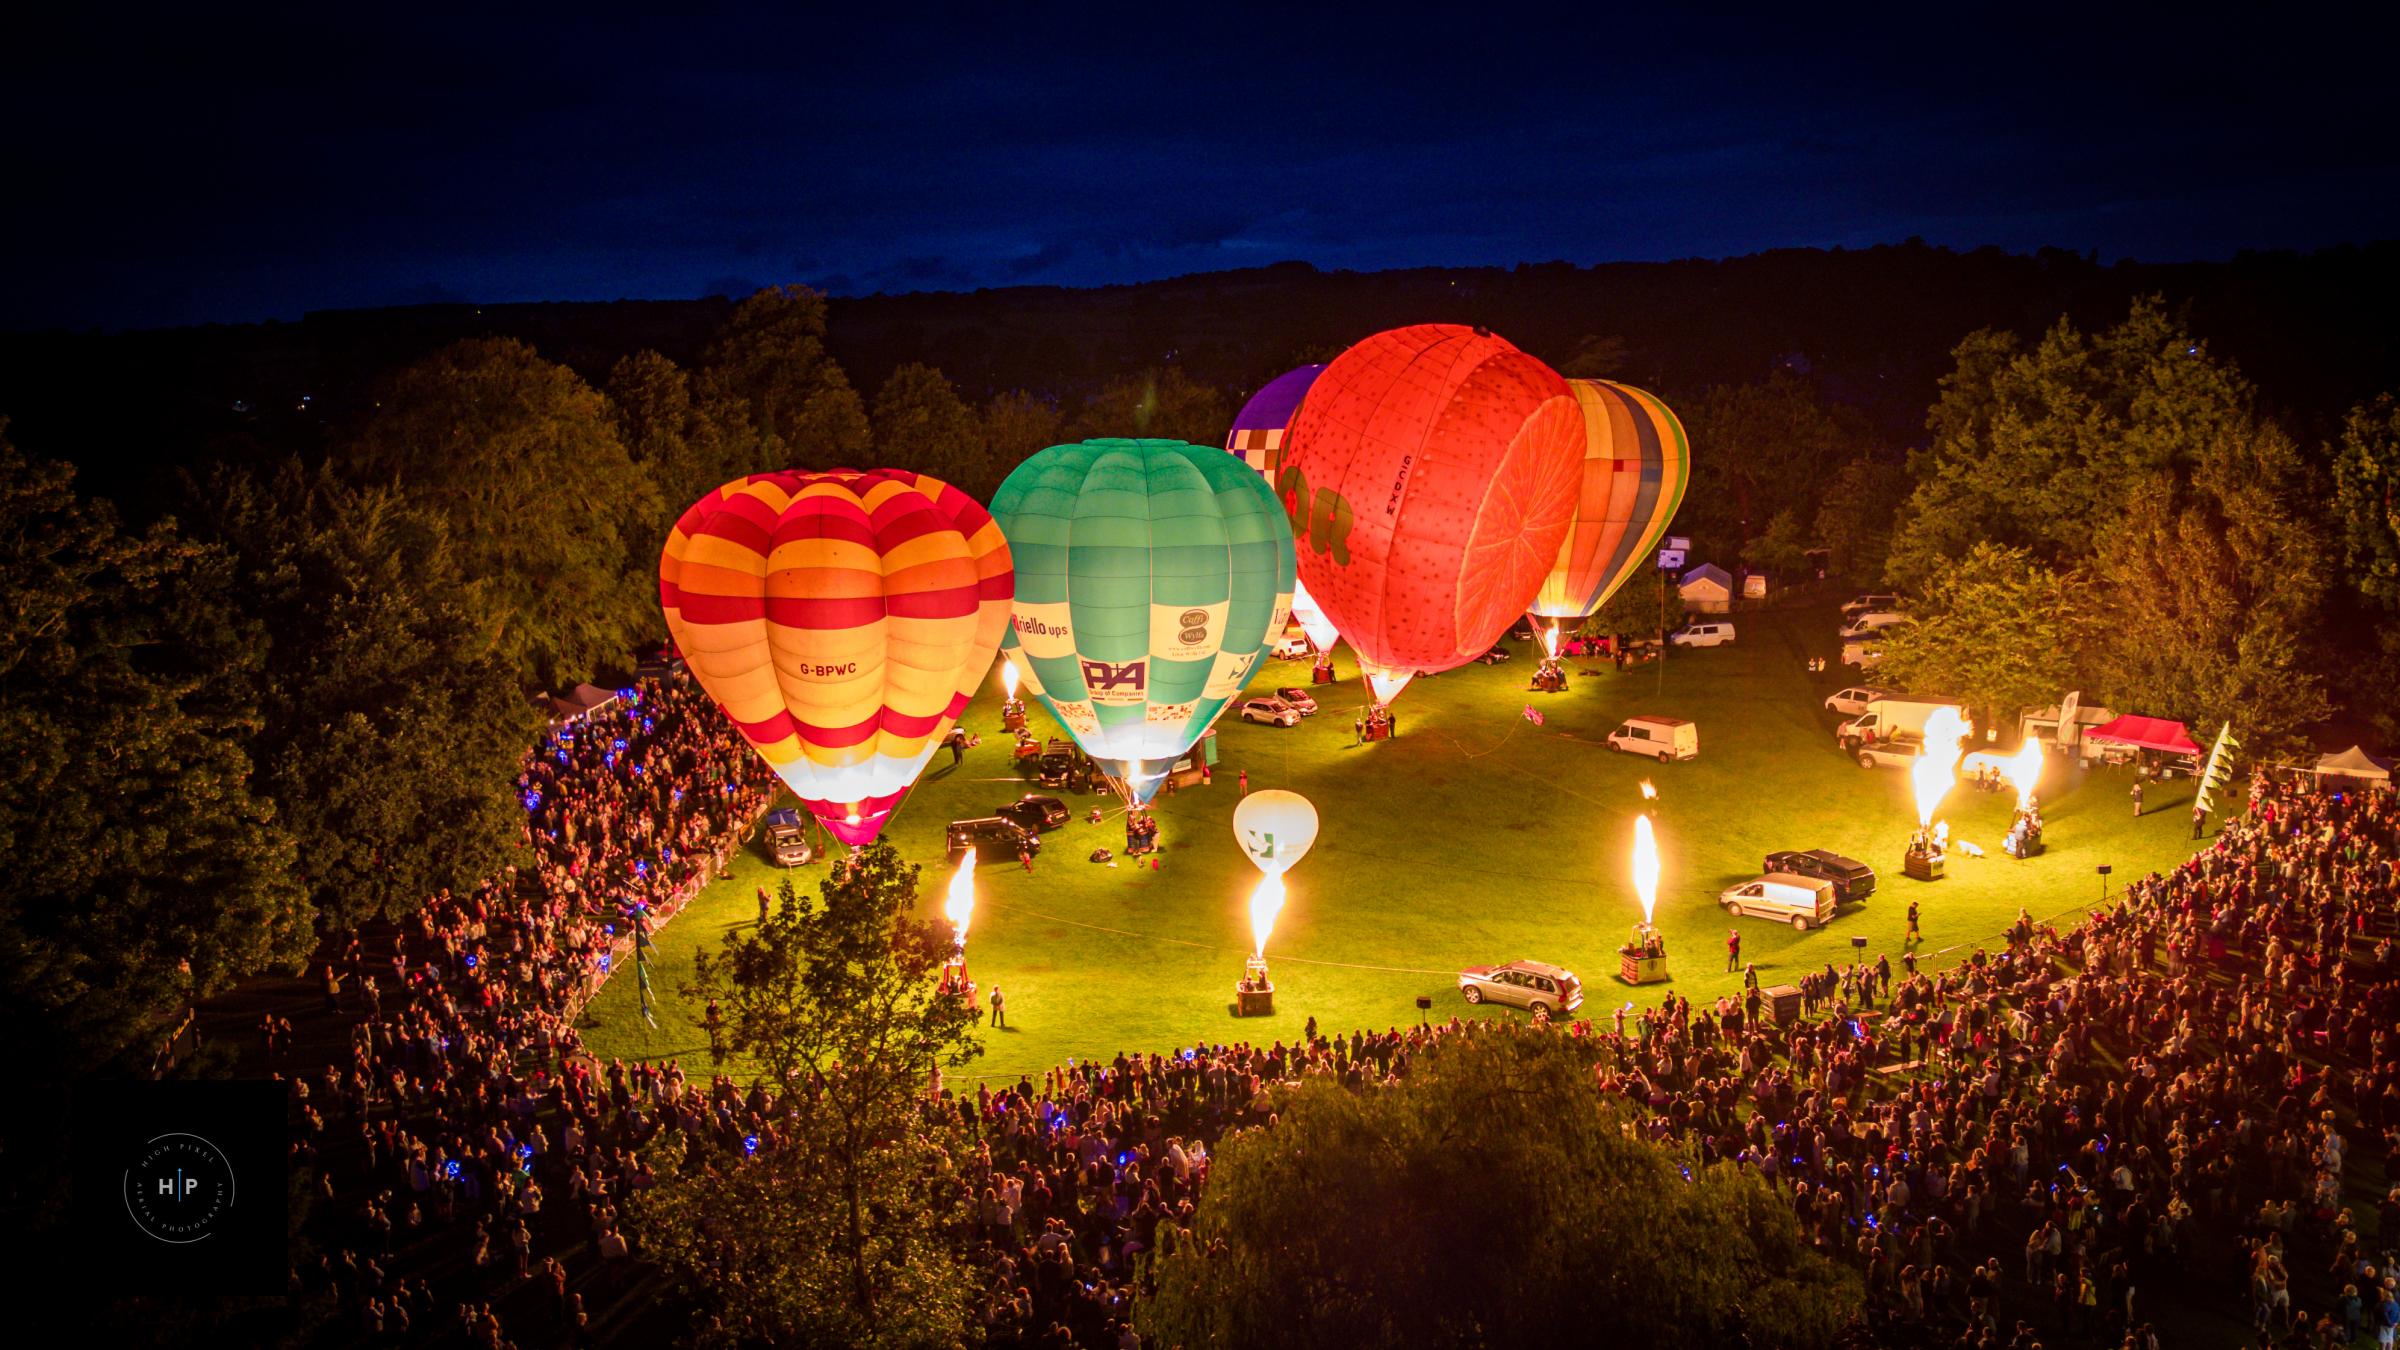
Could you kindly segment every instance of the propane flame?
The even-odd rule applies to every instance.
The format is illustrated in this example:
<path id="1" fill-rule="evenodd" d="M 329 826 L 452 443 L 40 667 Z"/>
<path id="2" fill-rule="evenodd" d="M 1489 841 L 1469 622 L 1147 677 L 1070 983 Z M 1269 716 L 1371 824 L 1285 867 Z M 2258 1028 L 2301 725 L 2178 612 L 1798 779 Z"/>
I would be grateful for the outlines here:
<path id="1" fill-rule="evenodd" d="M 1961 743 L 1973 730 L 1959 710 L 1945 707 L 1936 710 L 1926 721 L 1922 756 L 1911 766 L 1910 777 L 1920 826 L 1929 826 L 1944 797 L 1955 784 L 1957 767 L 1961 757 Z"/>
<path id="2" fill-rule="evenodd" d="M 1362 672 L 1377 702 L 1389 704 L 1414 677 L 1415 672 L 1393 672 L 1365 667 L 1362 662 Z"/>
<path id="3" fill-rule="evenodd" d="M 1542 640 L 1547 657 L 1554 660 L 1558 657 L 1560 638 L 1560 627 L 1554 623 L 1542 632 Z"/>
<path id="4" fill-rule="evenodd" d="M 1264 946 L 1271 934 L 1286 898 L 1282 879 L 1280 873 L 1269 873 L 1263 877 L 1254 892 L 1250 904 L 1255 954 L 1263 961 Z"/>
<path id="5" fill-rule="evenodd" d="M 1020 677 L 1018 670 L 1013 661 L 1003 660 L 1001 667 L 1001 678 L 1006 699 L 1012 702 L 1016 700 Z"/>
<path id="6" fill-rule="evenodd" d="M 845 818 L 845 823 L 854 826 L 861 823 L 861 814 L 854 803 L 848 811 Z"/>
<path id="7" fill-rule="evenodd" d="M 1993 752 L 1977 752 L 1964 757 L 1963 766 L 1972 771 L 1986 766 L 1996 769 L 2016 790 L 2018 810 L 2029 809 L 2038 786 L 2044 764 L 2044 751 L 2040 740 L 2029 737 L 2014 755 L 2003 757 Z"/>
<path id="8" fill-rule="evenodd" d="M 953 927 L 958 947 L 963 950 L 973 914 L 975 901 L 973 880 L 977 861 L 977 849 L 970 847 L 965 852 L 958 869 L 950 882 L 943 911 Z"/>
<path id="9" fill-rule="evenodd" d="M 1657 800 L 1658 792 L 1651 780 L 1643 779 L 1639 784 L 1641 795 L 1646 800 Z"/>
<path id="10" fill-rule="evenodd" d="M 1650 817 L 1638 814 L 1635 819 L 1632 872 L 1634 885 L 1642 907 L 1645 925 L 1652 922 L 1661 872 L 1660 860 Z"/>

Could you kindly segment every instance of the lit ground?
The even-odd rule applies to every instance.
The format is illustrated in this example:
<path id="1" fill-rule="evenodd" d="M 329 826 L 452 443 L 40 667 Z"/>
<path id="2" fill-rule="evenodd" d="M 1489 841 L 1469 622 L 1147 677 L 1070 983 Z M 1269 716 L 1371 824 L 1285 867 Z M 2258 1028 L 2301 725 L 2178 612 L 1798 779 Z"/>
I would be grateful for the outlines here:
<path id="1" fill-rule="evenodd" d="M 1922 903 L 1925 959 L 1946 964 L 1993 940 L 2023 906 L 2046 918 L 2098 901 L 2097 863 L 2114 864 L 2113 883 L 2173 864 L 2189 851 L 2189 782 L 2152 786 L 2143 820 L 2131 818 L 2127 769 L 2079 773 L 2054 762 L 2042 788 L 2050 850 L 2024 863 L 1999 853 L 2012 799 L 1957 788 L 1946 807 L 1957 837 L 1982 844 L 1989 857 L 1952 856 L 1948 878 L 1926 885 L 1899 876 L 1900 853 L 1913 819 L 1902 770 L 1861 770 L 1833 747 L 1821 684 L 1803 658 L 1835 651 L 1830 610 L 1739 616 L 1739 646 L 1680 654 L 1660 670 L 1578 676 L 1564 695 L 1527 693 L 1528 647 L 1512 662 L 1419 679 L 1398 699 L 1399 737 L 1355 747 L 1351 714 L 1365 701 L 1355 678 L 1314 691 L 1325 710 L 1294 730 L 1222 722 L 1215 785 L 1159 799 L 1165 848 L 1161 870 L 1086 862 L 1095 846 L 1123 851 L 1122 819 L 1083 823 L 1096 798 L 1066 796 L 1078 820 L 1050 834 L 1033 874 L 1011 862 L 983 867 L 969 956 L 977 980 L 1006 990 L 1010 1029 L 983 1034 L 988 1053 L 965 1073 L 1013 1078 L 1076 1057 L 1296 1036 L 1311 1014 L 1325 1030 L 1388 1026 L 1417 1018 L 1416 997 L 1431 996 L 1435 1018 L 1468 1011 L 1454 985 L 1459 966 L 1527 957 L 1562 964 L 1584 976 L 1588 1016 L 1665 991 L 1617 984 L 1615 950 L 1638 915 L 1627 859 L 1640 779 L 1656 781 L 1665 878 L 1658 909 L 1678 992 L 1700 1002 L 1739 986 L 1726 966 L 1718 890 L 1755 874 L 1769 849 L 1827 847 L 1871 863 L 1881 889 L 1828 928 L 1805 934 L 1755 918 L 1735 925 L 1767 984 L 1852 956 L 1852 936 L 1898 960 L 1908 900 Z M 785 874 L 753 850 L 658 937 L 659 1030 L 641 1025 L 631 978 L 614 980 L 586 1016 L 586 1039 L 603 1057 L 682 1057 L 690 1069 L 706 1065 L 705 1038 L 678 994 L 695 949 L 756 918 L 755 888 Z M 1290 873 L 1290 902 L 1268 947 L 1279 1009 L 1273 1018 L 1235 1019 L 1229 1009 L 1250 938 L 1246 903 L 1257 877 L 1228 828 L 1243 767 L 1253 788 L 1288 787 L 1315 801 L 1325 825 L 1314 850 Z M 927 868 L 920 887 L 930 911 L 943 889 L 942 826 L 951 818 L 982 814 L 1030 787 L 1010 775 L 995 686 L 966 716 L 985 743 L 954 770 L 942 753 L 886 837 Z M 1695 718 L 1701 730 L 1700 759 L 1671 767 L 1609 752 L 1601 738 L 1633 712 Z M 1278 662 L 1257 683 L 1305 683 L 1305 665 Z M 823 877 L 822 864 L 789 873 L 806 886 Z M 1530 701 L 1547 719 L 1537 728 L 1520 715 Z"/>

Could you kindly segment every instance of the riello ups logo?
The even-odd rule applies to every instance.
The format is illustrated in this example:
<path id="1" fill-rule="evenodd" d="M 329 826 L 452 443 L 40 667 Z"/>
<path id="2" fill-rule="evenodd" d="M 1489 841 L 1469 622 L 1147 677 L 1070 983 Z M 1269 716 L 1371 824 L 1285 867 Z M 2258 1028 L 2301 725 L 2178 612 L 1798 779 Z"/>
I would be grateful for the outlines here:
<path id="1" fill-rule="evenodd" d="M 124 1204 L 136 1225 L 147 1235 L 165 1244 L 184 1245 L 204 1240 L 227 1226 L 236 1195 L 236 1183 L 230 1160 L 213 1142 L 192 1133 L 169 1133 L 148 1140 L 123 1175 Z"/>

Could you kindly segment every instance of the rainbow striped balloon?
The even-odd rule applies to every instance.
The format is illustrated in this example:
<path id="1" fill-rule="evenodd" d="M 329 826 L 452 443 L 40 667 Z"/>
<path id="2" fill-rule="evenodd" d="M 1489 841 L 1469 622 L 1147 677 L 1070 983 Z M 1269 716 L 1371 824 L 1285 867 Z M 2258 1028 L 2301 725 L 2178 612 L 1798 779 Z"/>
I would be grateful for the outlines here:
<path id="1" fill-rule="evenodd" d="M 1544 618 L 1579 619 L 1595 613 L 1633 575 L 1648 566 L 1681 504 L 1690 475 L 1689 450 L 1683 427 L 1663 402 L 1643 390 L 1608 380 L 1569 380 L 1583 419 L 1585 435 L 1581 482 L 1573 525 L 1529 612 Z"/>
<path id="2" fill-rule="evenodd" d="M 730 482 L 694 503 L 672 529 L 660 560 L 661 601 L 670 630 L 695 677 L 813 815 L 843 842 L 857 847 L 874 840 L 987 675 L 1010 617 L 1015 581 L 1009 547 L 986 510 L 960 489 L 922 475 L 893 470 L 764 473 Z"/>

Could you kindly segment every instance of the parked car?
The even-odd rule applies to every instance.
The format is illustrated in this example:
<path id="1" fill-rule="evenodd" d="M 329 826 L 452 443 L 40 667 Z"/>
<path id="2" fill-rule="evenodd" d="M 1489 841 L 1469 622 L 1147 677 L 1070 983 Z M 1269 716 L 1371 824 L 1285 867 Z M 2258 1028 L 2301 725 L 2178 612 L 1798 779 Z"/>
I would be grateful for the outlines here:
<path id="1" fill-rule="evenodd" d="M 1272 648 L 1271 655 L 1277 660 L 1299 660 L 1309 658 L 1314 651 L 1305 636 L 1287 636 L 1278 640 Z"/>
<path id="2" fill-rule="evenodd" d="M 1914 622 L 1907 615 L 1892 611 L 1870 611 L 1854 617 L 1840 630 L 1839 636 L 1846 642 L 1869 638 L 1888 629 Z"/>
<path id="3" fill-rule="evenodd" d="M 1512 659 L 1512 654 L 1502 647 L 1495 645 L 1478 657 L 1474 658 L 1477 662 L 1487 665 L 1494 665 L 1508 661 Z"/>
<path id="4" fill-rule="evenodd" d="M 1840 660 L 1844 666 L 1857 668 L 1861 673 L 1874 669 L 1882 661 L 1883 649 L 1879 643 L 1850 641 L 1844 644 Z"/>
<path id="5" fill-rule="evenodd" d="M 1864 899 L 1875 890 L 1876 874 L 1870 866 L 1857 860 L 1822 849 L 1809 850 L 1786 850 L 1769 853 L 1764 860 L 1764 871 L 1771 874 L 1786 873 L 1822 880 L 1833 884 L 1838 903 L 1853 903 Z"/>
<path id="6" fill-rule="evenodd" d="M 1027 793 L 1015 801 L 995 808 L 993 814 L 1018 825 L 1029 832 L 1037 834 L 1066 825 L 1071 818 L 1071 813 L 1063 801 L 1055 796 Z"/>
<path id="7" fill-rule="evenodd" d="M 1607 736 L 1607 743 L 1618 752 L 1647 754 L 1663 762 L 1695 759 L 1698 752 L 1697 724 L 1683 719 L 1636 717 L 1628 719 Z"/>
<path id="8" fill-rule="evenodd" d="M 1303 717 L 1315 714 L 1319 709 L 1317 702 L 1306 690 L 1299 687 L 1282 687 L 1273 691 L 1275 696 L 1300 713 Z"/>
<path id="9" fill-rule="evenodd" d="M 1462 969 L 1457 981 L 1465 1001 L 1478 1005 L 1488 1000 L 1536 1011 L 1563 1014 L 1574 1012 L 1584 999 L 1580 982 L 1571 971 L 1544 963 L 1520 959 L 1500 966 L 1474 966 Z"/>
<path id="10" fill-rule="evenodd" d="M 797 811 L 788 807 L 771 810 L 764 819 L 762 832 L 767 853 L 780 865 L 787 867 L 803 865 L 813 860 L 814 850 L 807 838 L 805 827 Z"/>
<path id="11" fill-rule="evenodd" d="M 1854 717 L 1864 712 L 1869 703 L 1898 696 L 1896 691 L 1874 686 L 1850 686 L 1826 697 L 1823 704 L 1826 710 L 1847 717 Z"/>
<path id="12" fill-rule="evenodd" d="M 1720 894 L 1720 903 L 1732 918 L 1757 917 L 1790 923 L 1799 932 L 1833 920 L 1838 912 L 1832 883 L 1789 873 L 1772 873 L 1727 889 Z"/>
<path id="13" fill-rule="evenodd" d="M 1892 738 L 1873 742 L 1856 743 L 1850 750 L 1861 768 L 1890 767 L 1910 768 L 1924 754 L 1923 737 L 1910 733 L 1899 733 Z"/>
<path id="14" fill-rule="evenodd" d="M 1040 837 L 1012 820 L 996 816 L 951 821 L 946 830 L 947 860 L 953 864 L 959 862 L 970 847 L 978 850 L 979 861 L 1014 860 L 1028 849 L 1038 855 L 1042 842 Z"/>
<path id="15" fill-rule="evenodd" d="M 1247 700 L 1240 705 L 1241 721 L 1261 723 L 1283 727 L 1296 727 L 1301 719 L 1301 712 L 1277 697 L 1260 697 Z"/>
<path id="16" fill-rule="evenodd" d="M 1902 599 L 1895 594 L 1883 593 L 1868 593 L 1852 597 L 1841 606 L 1841 614 L 1845 623 L 1860 614 L 1876 611 L 1898 611 L 1902 606 Z"/>
<path id="17" fill-rule="evenodd" d="M 1733 644 L 1736 638 L 1735 625 L 1729 621 L 1718 619 L 1692 621 L 1684 628 L 1670 635 L 1668 641 L 1676 645 L 1691 647 L 1710 647 Z"/>

